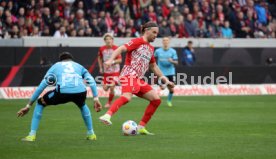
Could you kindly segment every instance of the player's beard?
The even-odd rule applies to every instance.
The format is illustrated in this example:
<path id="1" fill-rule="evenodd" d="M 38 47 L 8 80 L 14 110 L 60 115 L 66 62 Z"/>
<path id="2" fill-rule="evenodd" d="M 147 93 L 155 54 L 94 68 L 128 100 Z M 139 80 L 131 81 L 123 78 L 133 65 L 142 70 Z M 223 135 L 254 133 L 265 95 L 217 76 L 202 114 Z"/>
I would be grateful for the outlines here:
<path id="1" fill-rule="evenodd" d="M 155 38 L 156 37 L 150 37 L 149 40 L 149 42 L 154 42 Z"/>

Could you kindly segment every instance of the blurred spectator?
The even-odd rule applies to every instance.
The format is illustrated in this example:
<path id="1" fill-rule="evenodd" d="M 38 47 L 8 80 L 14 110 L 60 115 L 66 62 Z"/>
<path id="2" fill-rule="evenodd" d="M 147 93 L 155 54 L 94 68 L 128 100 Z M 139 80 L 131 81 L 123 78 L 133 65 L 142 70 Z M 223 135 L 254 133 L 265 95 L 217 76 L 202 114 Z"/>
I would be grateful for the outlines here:
<path id="1" fill-rule="evenodd" d="M 83 37 L 85 34 L 84 29 L 82 28 L 80 28 L 77 33 L 78 38 L 79 37 Z"/>
<path id="2" fill-rule="evenodd" d="M 222 37 L 225 38 L 233 38 L 232 28 L 231 30 L 229 21 L 225 21 L 224 23 L 224 27 L 221 28 Z"/>
<path id="3" fill-rule="evenodd" d="M 183 15 L 184 8 L 185 4 L 184 2 L 186 1 L 182 0 L 178 0 L 178 2 L 177 7 L 179 12 Z"/>
<path id="4" fill-rule="evenodd" d="M 188 35 L 188 34 L 185 27 L 184 22 L 184 15 L 183 17 L 182 15 L 178 17 L 177 23 L 178 29 L 177 27 L 178 31 L 178 37 L 181 38 L 186 37 L 187 39 Z"/>
<path id="5" fill-rule="evenodd" d="M 177 19 L 177 17 L 179 17 L 181 15 L 178 9 L 178 7 L 174 7 L 170 14 L 170 18 Z"/>
<path id="6" fill-rule="evenodd" d="M 184 66 L 191 66 L 195 64 L 196 60 L 194 53 L 193 44 L 193 42 L 192 41 L 188 41 L 187 46 L 183 49 L 182 53 L 182 57 L 181 61 Z"/>
<path id="7" fill-rule="evenodd" d="M 46 57 L 42 57 L 40 60 L 40 63 L 41 67 L 47 67 L 52 65 L 51 61 Z"/>
<path id="8" fill-rule="evenodd" d="M 122 12 L 123 12 L 124 18 L 126 19 L 130 19 L 130 11 L 129 7 L 127 3 L 128 3 L 128 0 L 120 0 L 118 4 L 116 5 L 114 9 L 113 14 L 115 17 L 119 17 L 119 13 Z"/>
<path id="9" fill-rule="evenodd" d="M 268 57 L 265 62 L 267 66 L 276 66 L 275 58 L 274 60 L 272 57 Z"/>
<path id="10" fill-rule="evenodd" d="M 187 17 L 187 19 L 185 21 L 185 27 L 187 31 L 189 37 L 196 37 L 196 29 L 198 28 L 197 23 L 196 21 L 192 19 L 192 14 L 188 14 Z"/>
<path id="11" fill-rule="evenodd" d="M 40 35 L 39 28 L 35 26 L 34 26 L 31 34 L 29 35 L 35 37 L 39 37 Z"/>
<path id="12" fill-rule="evenodd" d="M 87 28 L 85 31 L 85 36 L 88 37 L 92 37 L 93 35 L 92 29 L 91 28 Z"/>
<path id="13" fill-rule="evenodd" d="M 17 17 L 18 18 L 22 17 L 25 18 L 25 9 L 26 8 L 23 7 L 19 8 L 19 9 Z"/>
<path id="14" fill-rule="evenodd" d="M 255 33 L 257 23 L 255 19 L 253 14 L 255 13 L 251 10 L 247 10 L 247 19 L 245 21 L 247 27 L 248 25 L 249 30 L 250 28 L 249 33 L 249 37 L 254 37 L 254 31 Z"/>
<path id="15" fill-rule="evenodd" d="M 61 26 L 60 29 L 55 32 L 54 35 L 55 38 L 67 38 L 68 36 L 66 33 L 65 27 L 63 26 Z"/>
<path id="16" fill-rule="evenodd" d="M 270 0 L 271 4 L 269 4 L 268 9 L 269 7 L 269 11 L 274 19 L 276 19 L 276 1 L 274 0 Z"/>
<path id="17" fill-rule="evenodd" d="M 163 19 L 162 24 L 159 29 L 159 37 L 171 37 L 171 32 L 166 20 L 164 20 Z"/>
<path id="18" fill-rule="evenodd" d="M 158 23 L 160 27 L 160 36 L 166 35 L 180 38 L 187 37 L 203 37 L 218 38 L 222 37 L 223 27 L 228 20 L 230 24 L 229 29 L 232 30 L 233 37 L 244 38 L 275 38 L 276 0 L 201 0 L 197 1 L 193 0 L 117 0 L 113 1 L 107 0 L 61 0 L 57 1 L 45 0 L 24 0 L 20 1 L 12 0 L 3 0 L 0 6 L 0 36 L 7 38 L 20 38 L 23 36 L 53 36 L 60 27 L 64 25 L 66 33 L 70 36 L 89 36 L 98 37 L 108 32 L 112 33 L 116 36 L 125 37 L 132 36 L 139 36 L 139 26 L 147 21 L 153 21 Z M 165 20 L 166 25 L 162 24 Z M 38 28 L 38 35 L 36 27 Z"/>
<path id="19" fill-rule="evenodd" d="M 221 25 L 219 20 L 217 19 L 215 19 L 213 23 L 213 29 L 215 36 L 215 38 L 220 38 L 221 36 Z"/>
<path id="20" fill-rule="evenodd" d="M 113 24 L 113 19 L 111 17 L 109 12 L 107 12 L 105 18 L 105 23 L 107 27 L 107 32 L 113 32 L 113 28 L 112 30 Z"/>
<path id="21" fill-rule="evenodd" d="M 135 37 L 138 33 L 139 35 L 139 29 L 135 26 L 134 21 L 135 20 L 129 19 L 127 23 L 126 30 L 126 35 L 127 33 L 126 37 Z"/>
<path id="22" fill-rule="evenodd" d="M 261 3 L 261 5 L 257 0 L 256 6 L 255 4 L 255 8 L 257 15 L 257 21 L 262 24 L 265 25 L 267 24 L 267 15 L 266 11 L 264 7 L 265 3 L 263 0 Z"/>
<path id="23" fill-rule="evenodd" d="M 164 0 L 164 2 L 162 6 L 162 16 L 166 19 L 168 19 L 169 14 L 170 16 L 171 10 L 172 9 L 174 5 L 169 1 L 171 0 Z"/>
<path id="24" fill-rule="evenodd" d="M 47 7 L 46 6 L 43 10 L 42 17 L 43 21 L 46 26 L 51 26 L 52 22 L 52 21 L 50 13 L 50 9 Z"/>
<path id="25" fill-rule="evenodd" d="M 170 32 L 172 37 L 178 37 L 178 29 L 176 24 L 175 21 L 174 17 L 170 17 L 169 20 L 169 24 Z"/>
<path id="26" fill-rule="evenodd" d="M 91 26 L 93 33 L 93 35 L 97 36 L 97 37 L 101 36 L 101 29 L 98 25 L 98 23 L 97 19 L 93 19 L 92 22 Z"/>
<path id="27" fill-rule="evenodd" d="M 19 38 L 19 30 L 17 25 L 13 25 L 12 28 L 10 35 L 11 35 L 11 38 Z"/>
<path id="28" fill-rule="evenodd" d="M 238 16 L 236 20 L 234 25 L 235 27 L 236 38 L 245 38 L 250 37 L 250 28 L 249 28 L 244 20 L 244 15 L 242 11 L 241 10 L 238 14 Z"/>
<path id="29" fill-rule="evenodd" d="M 219 4 L 217 6 L 217 14 L 216 12 L 217 19 L 218 19 L 220 24 L 223 25 L 225 18 L 223 11 L 223 6 Z"/>
<path id="30" fill-rule="evenodd" d="M 50 33 L 49 27 L 47 26 L 45 26 L 41 34 L 41 36 L 51 36 Z"/>
<path id="31" fill-rule="evenodd" d="M 203 16 L 202 12 L 198 12 L 197 18 L 198 28 L 196 30 L 196 37 L 198 37 L 203 38 L 205 34 L 206 30 L 206 24 L 204 20 L 204 16 Z"/>
<path id="32" fill-rule="evenodd" d="M 157 22 L 157 16 L 154 10 L 154 8 L 151 4 L 151 6 L 149 6 L 149 10 L 148 14 L 149 18 L 150 21 Z"/>

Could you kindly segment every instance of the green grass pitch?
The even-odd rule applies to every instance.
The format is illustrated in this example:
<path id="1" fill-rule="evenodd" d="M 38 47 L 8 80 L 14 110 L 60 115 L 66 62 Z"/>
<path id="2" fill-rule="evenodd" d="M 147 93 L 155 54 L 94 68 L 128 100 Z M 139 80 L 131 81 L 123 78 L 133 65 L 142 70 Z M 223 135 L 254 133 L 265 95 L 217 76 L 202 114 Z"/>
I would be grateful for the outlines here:
<path id="1" fill-rule="evenodd" d="M 199 96 L 197 97 L 175 97 L 173 100 L 174 107 L 170 108 L 166 106 L 165 98 L 150 122 L 146 127 L 157 135 L 153 136 L 123 136 L 121 133 L 121 126 L 124 121 L 131 119 L 138 122 L 142 116 L 148 102 L 137 98 L 133 98 L 132 102 L 121 108 L 112 119 L 113 125 L 109 127 L 104 125 L 98 121 L 98 117 L 107 110 L 97 113 L 92 109 L 92 100 L 88 98 L 87 102 L 92 111 L 94 128 L 97 134 L 98 140 L 94 142 L 85 140 L 86 130 L 78 108 L 71 103 L 59 106 L 47 107 L 44 111 L 38 132 L 36 142 L 31 143 L 19 141 L 20 139 L 28 134 L 32 115 L 33 107 L 29 114 L 22 118 L 17 118 L 16 113 L 19 109 L 26 104 L 27 100 L 0 100 L 0 159 L 185 159 L 276 159 L 276 96 L 253 96 L 205 97 Z M 100 99 L 104 103 L 105 99 Z"/>

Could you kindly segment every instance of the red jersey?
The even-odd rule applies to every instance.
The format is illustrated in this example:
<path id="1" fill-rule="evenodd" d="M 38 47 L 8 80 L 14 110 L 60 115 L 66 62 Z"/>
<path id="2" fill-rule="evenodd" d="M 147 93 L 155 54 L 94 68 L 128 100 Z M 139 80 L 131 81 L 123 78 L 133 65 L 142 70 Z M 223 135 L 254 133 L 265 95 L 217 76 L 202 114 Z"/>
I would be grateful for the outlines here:
<path id="1" fill-rule="evenodd" d="M 125 44 L 125 46 L 127 49 L 125 64 L 122 70 L 121 75 L 122 76 L 135 76 L 139 78 L 143 77 L 146 71 L 148 70 L 150 62 L 151 63 L 155 63 L 154 52 L 154 47 L 148 43 L 149 42 L 144 41 L 142 37 L 133 39 L 132 40 Z"/>
<path id="2" fill-rule="evenodd" d="M 114 45 L 110 48 L 106 47 L 108 46 L 103 46 L 99 48 L 98 56 L 100 56 L 103 60 L 103 62 L 107 61 L 111 56 L 114 50 L 116 50 L 118 47 Z M 104 73 L 116 73 L 120 72 L 120 66 L 119 64 L 116 64 L 112 65 L 110 67 L 106 67 L 104 64 L 103 68 L 104 66 Z M 117 59 L 121 59 L 121 55 L 120 55 L 115 58 Z"/>

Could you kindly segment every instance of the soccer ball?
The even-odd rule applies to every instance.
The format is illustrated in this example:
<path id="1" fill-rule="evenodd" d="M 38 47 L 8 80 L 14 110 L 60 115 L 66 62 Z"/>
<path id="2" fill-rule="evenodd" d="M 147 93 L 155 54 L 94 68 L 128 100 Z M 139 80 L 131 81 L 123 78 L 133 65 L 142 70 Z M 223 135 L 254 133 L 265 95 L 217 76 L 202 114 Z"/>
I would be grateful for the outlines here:
<path id="1" fill-rule="evenodd" d="M 133 120 L 129 120 L 125 122 L 124 122 L 122 126 L 122 130 L 123 134 L 127 136 L 132 135 L 136 135 L 137 133 L 137 126 L 136 122 L 132 121 Z"/>

